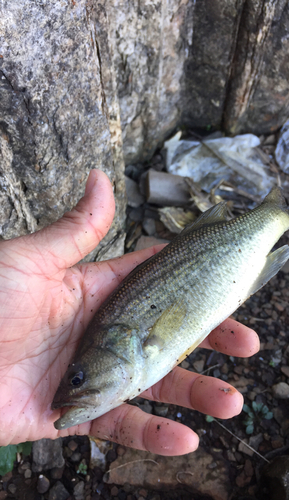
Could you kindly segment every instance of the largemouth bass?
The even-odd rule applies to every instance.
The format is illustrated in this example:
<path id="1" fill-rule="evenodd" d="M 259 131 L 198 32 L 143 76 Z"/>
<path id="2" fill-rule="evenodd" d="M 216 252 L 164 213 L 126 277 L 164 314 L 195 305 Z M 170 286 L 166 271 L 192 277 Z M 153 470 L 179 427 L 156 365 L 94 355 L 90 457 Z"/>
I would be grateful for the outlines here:
<path id="1" fill-rule="evenodd" d="M 133 398 L 160 380 L 196 348 L 210 332 L 237 309 L 247 298 L 258 290 L 279 271 L 289 257 L 289 246 L 284 246 L 270 253 L 273 246 L 289 227 L 289 211 L 279 188 L 273 188 L 260 206 L 232 220 L 226 221 L 226 203 L 222 202 L 205 212 L 194 222 L 190 224 L 166 247 L 133 270 L 103 304 L 92 319 L 62 380 L 53 400 L 52 409 L 70 406 L 69 411 L 54 423 L 56 429 L 63 429 L 95 418 Z"/>

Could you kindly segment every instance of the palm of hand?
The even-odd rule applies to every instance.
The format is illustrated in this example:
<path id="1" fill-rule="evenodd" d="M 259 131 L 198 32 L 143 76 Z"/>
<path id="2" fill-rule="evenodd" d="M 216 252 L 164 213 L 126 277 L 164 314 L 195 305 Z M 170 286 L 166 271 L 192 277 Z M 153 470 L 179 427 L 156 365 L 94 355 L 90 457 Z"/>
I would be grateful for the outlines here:
<path id="1" fill-rule="evenodd" d="M 92 171 L 87 184 L 85 195 L 74 210 L 49 227 L 32 235 L 0 243 L 0 401 L 1 445 L 43 438 L 54 438 L 72 433 L 85 434 L 89 433 L 142 449 L 148 449 L 156 453 L 170 455 L 187 453 L 197 447 L 198 437 L 192 430 L 174 421 L 163 427 L 161 417 L 145 414 L 135 407 L 124 404 L 92 422 L 59 432 L 54 428 L 53 423 L 60 415 L 60 410 L 52 412 L 50 406 L 57 387 L 76 348 L 78 341 L 96 310 L 117 285 L 136 265 L 156 252 L 154 248 L 98 264 L 83 264 L 71 267 L 93 249 L 106 233 L 111 223 L 114 210 L 113 196 L 109 181 L 103 173 Z M 242 406 L 242 397 L 229 385 L 216 379 L 194 374 L 178 367 L 161 381 L 144 393 L 144 397 L 189 407 L 222 418 L 227 418 L 239 412 Z M 255 353 L 259 345 L 256 333 L 228 319 L 227 324 L 217 329 L 202 343 L 202 347 L 214 348 L 235 356 L 246 356 Z M 155 428 L 163 430 L 156 435 Z M 232 338 L 232 327 L 236 331 Z"/>
<path id="2" fill-rule="evenodd" d="M 26 243 L 18 239 L 17 252 L 13 253 L 10 241 L 9 260 L 4 247 L 0 256 L 0 262 L 6 262 L 2 269 L 1 291 L 6 295 L 1 322 L 0 357 L 0 379 L 7 382 L 1 390 L 1 419 L 5 436 L 8 443 L 12 440 L 35 440 L 43 437 L 43 428 L 47 426 L 46 436 L 53 438 L 59 434 L 51 424 L 54 420 L 50 407 L 55 391 L 80 338 L 96 309 L 116 285 L 119 280 L 109 264 L 82 264 L 66 270 L 59 270 L 55 264 L 57 257 L 53 258 L 49 264 L 37 250 L 29 248 L 30 255 L 28 259 Z M 23 283 L 20 289 L 19 283 Z"/>

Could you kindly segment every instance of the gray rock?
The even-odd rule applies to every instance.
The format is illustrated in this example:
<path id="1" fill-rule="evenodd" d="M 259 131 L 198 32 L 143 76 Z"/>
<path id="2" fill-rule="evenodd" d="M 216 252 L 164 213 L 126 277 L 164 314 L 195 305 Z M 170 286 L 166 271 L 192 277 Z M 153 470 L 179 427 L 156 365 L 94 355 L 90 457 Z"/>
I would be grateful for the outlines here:
<path id="1" fill-rule="evenodd" d="M 273 396 L 278 399 L 288 399 L 289 397 L 289 386 L 287 383 L 283 382 L 279 382 L 279 383 L 273 386 L 272 389 Z"/>
<path id="2" fill-rule="evenodd" d="M 153 410 L 151 403 L 149 401 L 145 400 L 143 404 L 138 404 L 138 406 L 141 410 L 145 412 L 145 413 L 152 414 L 152 410 Z"/>
<path id="3" fill-rule="evenodd" d="M 10 484 L 9 484 L 8 488 L 9 494 L 10 492 L 13 496 L 16 493 L 17 489 L 16 485 L 12 483 Z"/>
<path id="4" fill-rule="evenodd" d="M 111 60 L 106 17 L 102 15 L 103 7 L 98 4 L 88 10 L 85 0 L 67 5 L 50 1 L 31 3 L 27 0 L 5 0 L 1 14 L 5 27 L 5 36 L 1 39 L 2 69 L 0 83 L 1 91 L 0 170 L 0 200 L 1 204 L 0 225 L 0 234 L 5 239 L 32 232 L 59 218 L 63 213 L 75 205 L 84 192 L 85 182 L 90 168 L 100 168 L 108 174 L 114 185 L 117 210 L 112 230 L 98 249 L 91 253 L 90 258 L 96 257 L 102 249 L 102 258 L 112 239 L 122 238 L 125 212 L 124 164 L 122 156 L 122 147 L 119 108 L 115 90 L 116 86 Z"/>
<path id="5" fill-rule="evenodd" d="M 48 499 L 49 500 L 67 500 L 70 495 L 64 486 L 60 481 L 57 481 L 53 487 L 49 490 Z"/>
<path id="6" fill-rule="evenodd" d="M 41 474 L 42 475 L 39 475 L 37 483 L 37 489 L 38 493 L 43 494 L 47 492 L 50 486 L 50 482 L 48 478 L 45 476 Z"/>
<path id="7" fill-rule="evenodd" d="M 32 470 L 35 472 L 39 472 L 56 467 L 58 468 L 64 466 L 64 459 L 62 453 L 62 440 L 63 439 L 59 438 L 55 440 L 46 439 L 42 439 L 34 442 L 32 447 L 33 459 Z"/>
<path id="8" fill-rule="evenodd" d="M 263 439 L 263 434 L 261 433 L 258 434 L 254 436 L 251 436 L 249 439 L 249 445 L 257 451 L 258 451 L 259 445 L 262 443 Z"/>
<path id="9" fill-rule="evenodd" d="M 31 469 L 26 469 L 24 473 L 25 480 L 26 479 L 30 479 L 32 475 L 32 473 Z"/>
<path id="10" fill-rule="evenodd" d="M 249 456 L 253 456 L 254 455 L 254 451 L 247 447 L 245 443 L 248 443 L 248 439 L 245 439 L 241 442 L 239 442 L 238 447 L 238 451 L 245 454 Z"/>
<path id="11" fill-rule="evenodd" d="M 71 457 L 71 460 L 74 462 L 80 462 L 81 458 L 82 454 L 81 456 L 81 453 L 77 452 L 74 452 Z"/>
<path id="12" fill-rule="evenodd" d="M 156 232 L 156 227 L 155 220 L 151 218 L 145 218 L 142 224 L 144 229 L 148 236 L 153 236 Z"/>
<path id="13" fill-rule="evenodd" d="M 168 413 L 169 407 L 166 405 L 156 406 L 155 404 L 154 409 L 154 411 L 157 416 L 166 417 Z"/>
<path id="14" fill-rule="evenodd" d="M 85 493 L 84 489 L 85 483 L 82 481 L 80 481 L 80 482 L 76 484 L 73 490 L 73 495 L 74 493 L 75 500 L 84 500 Z"/>
<path id="15" fill-rule="evenodd" d="M 51 469 L 50 474 L 52 479 L 61 479 L 64 471 L 64 466 L 63 466 L 59 468 L 57 468 L 55 467 Z"/>
<path id="16" fill-rule="evenodd" d="M 247 8 L 243 10 L 236 47 L 229 93 L 227 97 L 224 115 L 226 128 L 233 135 L 237 133 L 250 132 L 261 134 L 278 130 L 288 118 L 288 99 L 289 89 L 287 67 L 285 71 L 285 63 L 287 59 L 288 49 L 284 41 L 288 36 L 289 6 L 284 0 L 266 3 L 262 0 L 254 2 L 249 2 Z"/>
<path id="17" fill-rule="evenodd" d="M 128 205 L 132 207 L 138 207 L 143 204 L 145 200 L 144 196 L 140 193 L 139 188 L 137 183 L 131 179 L 129 177 L 125 176 L 125 180 L 126 190 L 128 201 Z"/>

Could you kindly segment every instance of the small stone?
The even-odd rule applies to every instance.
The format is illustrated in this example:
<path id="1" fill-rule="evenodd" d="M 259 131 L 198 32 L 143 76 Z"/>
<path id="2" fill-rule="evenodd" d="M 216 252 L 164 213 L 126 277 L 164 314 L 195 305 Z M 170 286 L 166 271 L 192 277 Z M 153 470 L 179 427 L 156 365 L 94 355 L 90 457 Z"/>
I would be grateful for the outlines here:
<path id="1" fill-rule="evenodd" d="M 74 452 L 77 449 L 78 445 L 74 440 L 70 440 L 72 441 L 69 441 L 68 446 L 70 450 Z"/>
<path id="2" fill-rule="evenodd" d="M 141 410 L 148 414 L 152 414 L 153 408 L 150 402 L 148 401 L 144 401 L 144 403 L 138 405 Z"/>
<path id="3" fill-rule="evenodd" d="M 242 471 L 236 478 L 236 483 L 239 488 L 240 488 L 244 487 L 250 483 L 251 479 L 252 478 L 247 477 L 244 471 Z"/>
<path id="4" fill-rule="evenodd" d="M 285 365 L 281 367 L 281 371 L 285 376 L 289 378 L 289 366 L 287 366 Z"/>
<path id="5" fill-rule="evenodd" d="M 142 489 L 139 490 L 139 495 L 140 495 L 145 498 L 147 497 L 148 493 L 148 491 L 147 490 L 142 488 Z"/>
<path id="6" fill-rule="evenodd" d="M 276 143 L 276 135 L 274 134 L 272 134 L 266 137 L 265 138 L 263 142 L 263 145 L 275 145 Z"/>
<path id="7" fill-rule="evenodd" d="M 236 461 L 236 459 L 234 453 L 232 451 L 228 450 L 227 453 L 227 457 L 229 461 L 237 462 Z"/>
<path id="8" fill-rule="evenodd" d="M 258 434 L 254 436 L 251 436 L 249 440 L 249 445 L 257 451 L 258 451 L 259 445 L 262 443 L 263 439 L 263 434 L 261 433 Z"/>
<path id="9" fill-rule="evenodd" d="M 221 373 L 224 374 L 228 374 L 229 370 L 228 364 L 226 363 L 225 362 L 221 368 Z"/>
<path id="10" fill-rule="evenodd" d="M 111 490 L 111 495 L 115 497 L 116 495 L 117 497 L 118 493 L 119 489 L 115 486 L 113 486 L 113 488 Z"/>
<path id="11" fill-rule="evenodd" d="M 238 374 L 238 375 L 242 375 L 243 371 L 243 366 L 239 365 L 238 365 L 234 367 L 234 372 Z"/>
<path id="12" fill-rule="evenodd" d="M 283 382 L 279 382 L 279 383 L 273 386 L 272 389 L 273 396 L 278 399 L 288 399 L 289 397 L 289 386 L 287 383 Z"/>
<path id="13" fill-rule="evenodd" d="M 222 443 L 222 445 L 225 447 L 223 448 L 229 449 L 231 446 L 227 440 L 225 436 L 220 436 L 220 438 L 219 438 Z"/>
<path id="14" fill-rule="evenodd" d="M 190 367 L 190 363 L 186 360 L 183 360 L 180 366 L 185 369 L 188 369 Z"/>
<path id="15" fill-rule="evenodd" d="M 238 451 L 245 454 L 249 456 L 253 456 L 254 455 L 254 451 L 253 451 L 244 444 L 249 440 L 245 439 L 247 440 L 243 439 L 244 442 L 240 442 L 238 446 Z"/>
<path id="16" fill-rule="evenodd" d="M 254 401 L 256 397 L 257 393 L 254 391 L 250 391 L 247 393 L 247 397 L 252 401 Z"/>
<path id="17" fill-rule="evenodd" d="M 287 274 L 288 272 L 289 274 L 289 262 L 288 260 L 282 268 L 282 272 Z"/>
<path id="18" fill-rule="evenodd" d="M 139 188 L 137 183 L 131 179 L 129 177 L 125 176 L 125 180 L 126 190 L 128 201 L 128 205 L 132 207 L 138 207 L 144 203 L 145 199 L 145 197 L 140 193 Z"/>
<path id="19" fill-rule="evenodd" d="M 74 462 L 80 462 L 82 456 L 81 453 L 77 452 L 74 452 L 71 457 L 71 460 Z"/>
<path id="20" fill-rule="evenodd" d="M 165 405 L 161 405 L 163 406 L 155 406 L 154 409 L 156 415 L 159 416 L 166 417 L 168 413 L 169 407 Z"/>
<path id="21" fill-rule="evenodd" d="M 286 419 L 282 421 L 281 425 L 282 435 L 284 436 L 288 436 L 289 434 L 289 420 L 287 417 Z"/>
<path id="22" fill-rule="evenodd" d="M 2 476 L 1 480 L 4 484 L 4 482 L 8 482 L 12 477 L 12 471 L 7 472 L 5 475 Z"/>
<path id="23" fill-rule="evenodd" d="M 85 485 L 84 481 L 80 481 L 80 482 L 76 484 L 73 490 L 73 495 L 74 493 L 75 500 L 84 500 L 85 496 L 84 495 L 84 489 Z"/>
<path id="24" fill-rule="evenodd" d="M 21 475 L 22 473 L 23 475 L 24 471 L 30 468 L 30 464 L 27 462 L 22 463 L 20 466 L 19 464 L 18 471 Z"/>
<path id="25" fill-rule="evenodd" d="M 72 455 L 73 453 L 66 445 L 63 450 L 63 454 L 65 458 L 70 458 Z"/>
<path id="26" fill-rule="evenodd" d="M 48 478 L 41 474 L 42 475 L 39 475 L 37 483 L 37 489 L 38 493 L 43 494 L 47 492 L 50 486 L 50 482 Z"/>
<path id="27" fill-rule="evenodd" d="M 57 481 L 55 485 L 50 489 L 48 496 L 48 500 L 67 500 L 70 495 L 64 486 L 60 481 Z"/>
<path id="28" fill-rule="evenodd" d="M 35 472 L 40 472 L 44 470 L 50 469 L 54 467 L 62 467 L 64 464 L 64 459 L 62 453 L 62 439 L 60 438 L 53 440 L 44 438 L 33 443 L 32 452 L 33 450 L 33 461 L 32 470 Z"/>
<path id="29" fill-rule="evenodd" d="M 204 367 L 204 363 L 205 363 L 203 359 L 197 361 L 196 360 L 193 364 L 194 369 L 199 373 L 201 373 L 203 371 Z"/>
<path id="30" fill-rule="evenodd" d="M 141 207 L 137 207 L 135 208 L 131 208 L 129 212 L 129 217 L 132 221 L 136 222 L 140 222 L 143 221 L 143 208 Z"/>
<path id="31" fill-rule="evenodd" d="M 284 413 L 282 409 L 278 407 L 277 407 L 273 409 L 274 420 L 275 419 L 279 425 L 281 425 L 285 417 Z"/>
<path id="32" fill-rule="evenodd" d="M 118 456 L 122 456 L 124 455 L 126 451 L 124 447 L 120 446 L 118 446 L 117 449 L 117 454 Z"/>
<path id="33" fill-rule="evenodd" d="M 143 221 L 142 225 L 144 229 L 148 236 L 153 236 L 156 232 L 156 227 L 155 220 L 151 218 L 145 218 Z"/>
<path id="34" fill-rule="evenodd" d="M 284 446 L 284 439 L 280 436 L 278 436 L 271 439 L 271 444 L 273 449 L 278 449 Z"/>
<path id="35" fill-rule="evenodd" d="M 9 484 L 8 489 L 9 492 L 13 495 L 16 493 L 17 487 L 13 484 Z"/>
<path id="36" fill-rule="evenodd" d="M 254 473 L 254 469 L 252 463 L 253 462 L 249 459 L 246 459 L 244 469 L 244 473 L 245 471 L 246 476 L 251 478 L 252 477 Z"/>
<path id="37" fill-rule="evenodd" d="M 25 480 L 26 479 L 27 479 L 31 478 L 32 474 L 32 473 L 31 469 L 26 469 L 24 473 Z"/>
<path id="38" fill-rule="evenodd" d="M 53 479 L 61 479 L 64 471 L 64 465 L 63 467 L 57 468 L 52 468 L 50 472 L 52 480 Z"/>

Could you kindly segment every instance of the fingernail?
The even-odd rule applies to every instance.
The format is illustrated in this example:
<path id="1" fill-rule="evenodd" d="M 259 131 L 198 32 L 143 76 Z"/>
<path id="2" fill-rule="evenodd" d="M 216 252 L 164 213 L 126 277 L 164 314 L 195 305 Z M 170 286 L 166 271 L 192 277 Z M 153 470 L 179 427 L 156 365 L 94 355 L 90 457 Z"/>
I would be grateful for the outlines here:
<path id="1" fill-rule="evenodd" d="M 85 189 L 85 195 L 89 194 L 93 189 L 96 184 L 97 180 L 97 175 L 96 170 L 91 170 L 88 177 Z"/>

